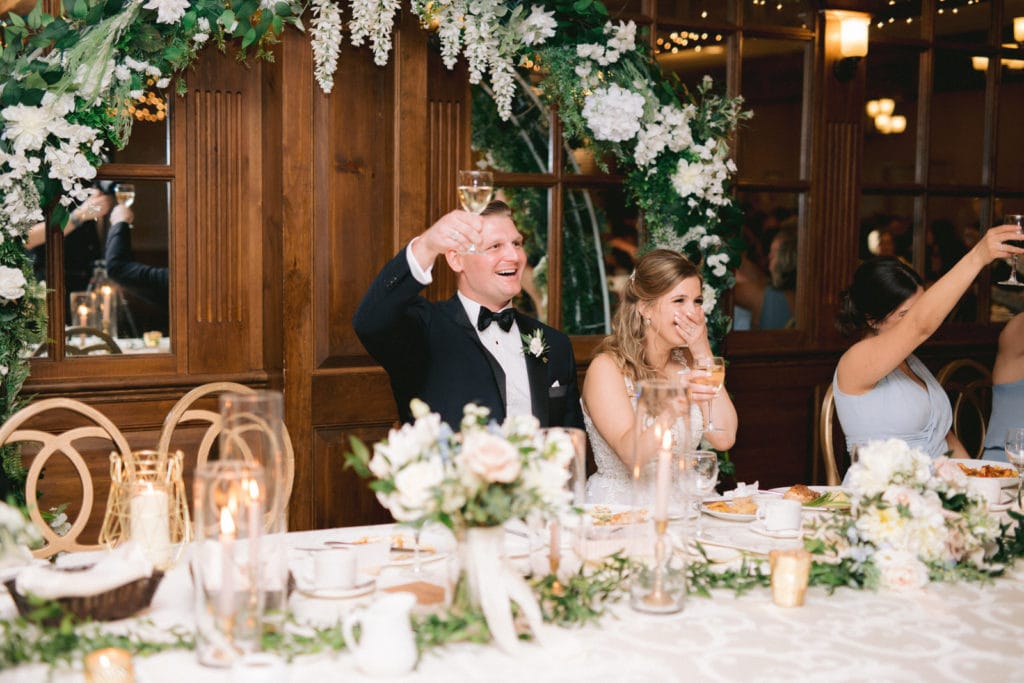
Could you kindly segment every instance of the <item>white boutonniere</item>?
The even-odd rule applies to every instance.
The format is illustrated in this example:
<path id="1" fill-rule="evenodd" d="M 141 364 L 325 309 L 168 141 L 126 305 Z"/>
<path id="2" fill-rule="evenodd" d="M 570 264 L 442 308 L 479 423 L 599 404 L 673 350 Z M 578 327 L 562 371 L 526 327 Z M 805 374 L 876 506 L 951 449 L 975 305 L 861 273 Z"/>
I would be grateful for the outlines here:
<path id="1" fill-rule="evenodd" d="M 521 338 L 523 342 L 523 353 L 534 357 L 545 363 L 547 362 L 547 355 L 548 347 L 543 335 L 543 330 L 538 328 L 532 334 L 521 334 Z"/>

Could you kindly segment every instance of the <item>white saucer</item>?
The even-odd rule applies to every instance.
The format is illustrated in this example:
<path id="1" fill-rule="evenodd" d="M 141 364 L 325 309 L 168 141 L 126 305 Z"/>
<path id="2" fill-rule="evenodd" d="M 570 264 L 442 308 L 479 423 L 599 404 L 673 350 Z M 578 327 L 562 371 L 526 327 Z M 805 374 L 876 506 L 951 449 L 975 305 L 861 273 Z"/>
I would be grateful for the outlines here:
<path id="1" fill-rule="evenodd" d="M 386 565 L 390 567 L 407 566 L 414 565 L 416 561 L 414 556 L 415 552 L 404 550 L 400 553 L 392 552 L 391 556 Z M 443 551 L 433 551 L 421 550 L 419 561 L 421 565 L 435 562 L 447 557 L 450 553 Z"/>
<path id="2" fill-rule="evenodd" d="M 1009 492 L 1004 490 L 1003 500 L 997 504 L 989 504 L 989 512 L 1002 512 L 1011 508 L 1015 501 L 1015 493 Z"/>
<path id="3" fill-rule="evenodd" d="M 788 530 L 770 531 L 765 528 L 763 521 L 758 520 L 751 523 L 748 527 L 751 532 L 771 538 L 784 539 L 797 539 L 802 537 L 803 533 L 802 529 L 796 530 Z"/>
<path id="4" fill-rule="evenodd" d="M 305 587 L 297 584 L 296 589 L 300 594 L 311 598 L 331 600 L 336 599 L 347 599 L 363 595 L 372 591 L 376 585 L 376 579 L 372 577 L 366 577 L 352 587 L 347 589 L 327 588 Z"/>

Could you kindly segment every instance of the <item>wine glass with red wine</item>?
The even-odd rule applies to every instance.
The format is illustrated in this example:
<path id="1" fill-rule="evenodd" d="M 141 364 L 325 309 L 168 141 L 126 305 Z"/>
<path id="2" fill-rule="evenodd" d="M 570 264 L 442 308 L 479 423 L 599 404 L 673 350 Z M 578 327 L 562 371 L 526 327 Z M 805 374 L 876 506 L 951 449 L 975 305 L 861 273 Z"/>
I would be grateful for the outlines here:
<path id="1" fill-rule="evenodd" d="M 1016 254 L 1013 254 L 1010 259 L 1010 265 L 1011 269 L 1009 277 L 1005 280 L 998 283 L 999 285 L 1020 286 L 1024 286 L 1024 282 L 1017 280 L 1017 261 Z M 1018 214 L 1008 214 L 1003 216 L 1003 224 L 1016 225 L 1020 228 L 1024 229 L 1024 215 Z M 1015 240 L 1006 240 L 1006 244 L 1019 247 L 1024 248 L 1024 239 L 1019 239 Z"/>

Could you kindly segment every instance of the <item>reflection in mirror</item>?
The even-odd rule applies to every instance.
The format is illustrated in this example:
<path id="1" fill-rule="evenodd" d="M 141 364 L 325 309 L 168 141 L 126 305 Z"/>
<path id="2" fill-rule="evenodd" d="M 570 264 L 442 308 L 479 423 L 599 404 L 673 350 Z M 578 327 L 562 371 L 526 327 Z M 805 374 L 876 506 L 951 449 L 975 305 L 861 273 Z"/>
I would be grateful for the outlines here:
<path id="1" fill-rule="evenodd" d="M 931 196 L 927 201 L 926 210 L 928 218 L 925 230 L 924 264 L 915 268 L 923 276 L 926 286 L 930 286 L 953 267 L 976 243 L 980 235 L 980 220 L 982 201 L 977 197 Z M 979 285 L 976 281 L 959 301 L 948 319 L 953 321 L 968 322 L 985 319 L 978 309 Z"/>
<path id="2" fill-rule="evenodd" d="M 168 245 L 170 200 L 170 183 L 162 180 L 133 179 L 131 183 L 117 179 L 100 181 L 90 200 L 96 207 L 75 231 L 65 238 L 66 321 L 79 330 L 67 337 L 68 355 L 93 355 L 97 353 L 156 353 L 169 351 Z M 94 349 L 89 353 L 81 353 L 86 346 Z M 73 240 L 80 232 L 85 237 Z"/>
<path id="3" fill-rule="evenodd" d="M 993 266 L 991 276 L 992 287 L 991 291 L 990 320 L 994 322 L 1002 322 L 1008 320 L 1018 313 L 1024 312 L 1024 287 L 997 284 L 1007 280 L 1011 270 L 1012 261 L 1008 259 L 1004 262 L 998 262 Z M 992 225 L 1015 222 L 1015 215 L 1024 214 L 1024 200 L 1017 198 L 997 198 L 994 203 Z M 1016 260 L 1017 280 L 1024 283 L 1024 259 L 1018 256 Z"/>
<path id="4" fill-rule="evenodd" d="M 654 50 L 657 61 L 666 74 L 675 74 L 687 88 L 694 89 L 707 74 L 714 80 L 716 92 L 723 93 L 726 85 L 726 46 L 730 35 L 719 32 L 701 32 L 679 28 L 659 26 Z"/>
<path id="5" fill-rule="evenodd" d="M 919 54 L 915 48 L 879 44 L 872 46 L 867 58 L 867 70 L 863 127 L 864 134 L 863 159 L 861 170 L 863 183 L 869 185 L 909 184 L 915 181 L 915 170 L 918 114 L 917 101 L 919 74 Z"/>
<path id="6" fill-rule="evenodd" d="M 505 173 L 549 173 L 551 114 L 518 70 L 514 74 L 517 82 L 510 121 L 502 121 L 498 114 L 493 94 L 488 86 L 472 85 L 472 108 L 471 141 L 477 167 Z M 515 134 L 509 134 L 511 124 L 515 126 Z"/>
<path id="7" fill-rule="evenodd" d="M 929 159 L 929 183 L 978 184 L 982 179 L 985 119 L 986 71 L 974 69 L 971 52 L 936 48 L 935 54 Z"/>
<path id="8" fill-rule="evenodd" d="M 747 247 L 735 272 L 736 282 L 733 292 L 733 331 L 784 329 L 796 328 L 797 234 L 799 211 L 799 195 L 790 193 L 749 192 L 737 194 L 744 214 L 743 239 Z"/>
<path id="9" fill-rule="evenodd" d="M 861 213 L 861 227 L 858 250 L 859 259 L 865 259 L 874 256 L 896 256 L 914 265 L 915 269 L 921 272 L 920 264 L 913 264 L 914 224 L 914 197 L 867 194 L 862 196 Z"/>
<path id="10" fill-rule="evenodd" d="M 547 188 L 504 186 L 498 192 L 495 198 L 507 202 L 512 209 L 514 222 L 523 236 L 527 263 L 522 280 L 522 292 L 516 302 L 517 309 L 544 322 L 548 321 L 547 305 L 548 301 L 547 276 L 548 224 L 548 192 Z"/>
<path id="11" fill-rule="evenodd" d="M 170 163 L 170 141 L 169 116 L 170 98 L 166 95 L 171 91 L 162 91 L 159 99 L 155 93 L 147 93 L 147 105 L 135 107 L 135 118 L 129 143 L 124 149 L 112 151 L 107 163 L 116 164 L 135 164 L 164 165 Z"/>

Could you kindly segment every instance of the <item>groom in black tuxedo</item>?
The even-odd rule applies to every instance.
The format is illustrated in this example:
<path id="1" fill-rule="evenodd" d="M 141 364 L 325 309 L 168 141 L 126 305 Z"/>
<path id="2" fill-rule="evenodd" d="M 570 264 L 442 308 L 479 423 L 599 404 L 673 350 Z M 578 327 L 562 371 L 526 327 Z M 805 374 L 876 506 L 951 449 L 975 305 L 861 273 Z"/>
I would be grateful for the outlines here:
<path id="1" fill-rule="evenodd" d="M 376 277 L 356 311 L 353 322 L 355 331 L 368 351 L 387 371 L 402 422 L 411 422 L 410 399 L 421 398 L 456 431 L 469 401 L 490 408 L 492 418 L 500 422 L 510 415 L 534 414 L 543 426 L 583 427 L 573 351 L 568 336 L 512 309 L 511 299 L 519 293 L 526 262 L 522 236 L 511 219 L 511 211 L 504 202 L 494 201 L 479 215 L 461 211 L 446 214 L 390 261 Z M 445 302 L 429 302 L 418 293 L 432 281 L 431 271 L 436 258 L 442 254 L 457 276 L 458 293 Z M 466 253 L 472 244 L 478 253 Z"/>

